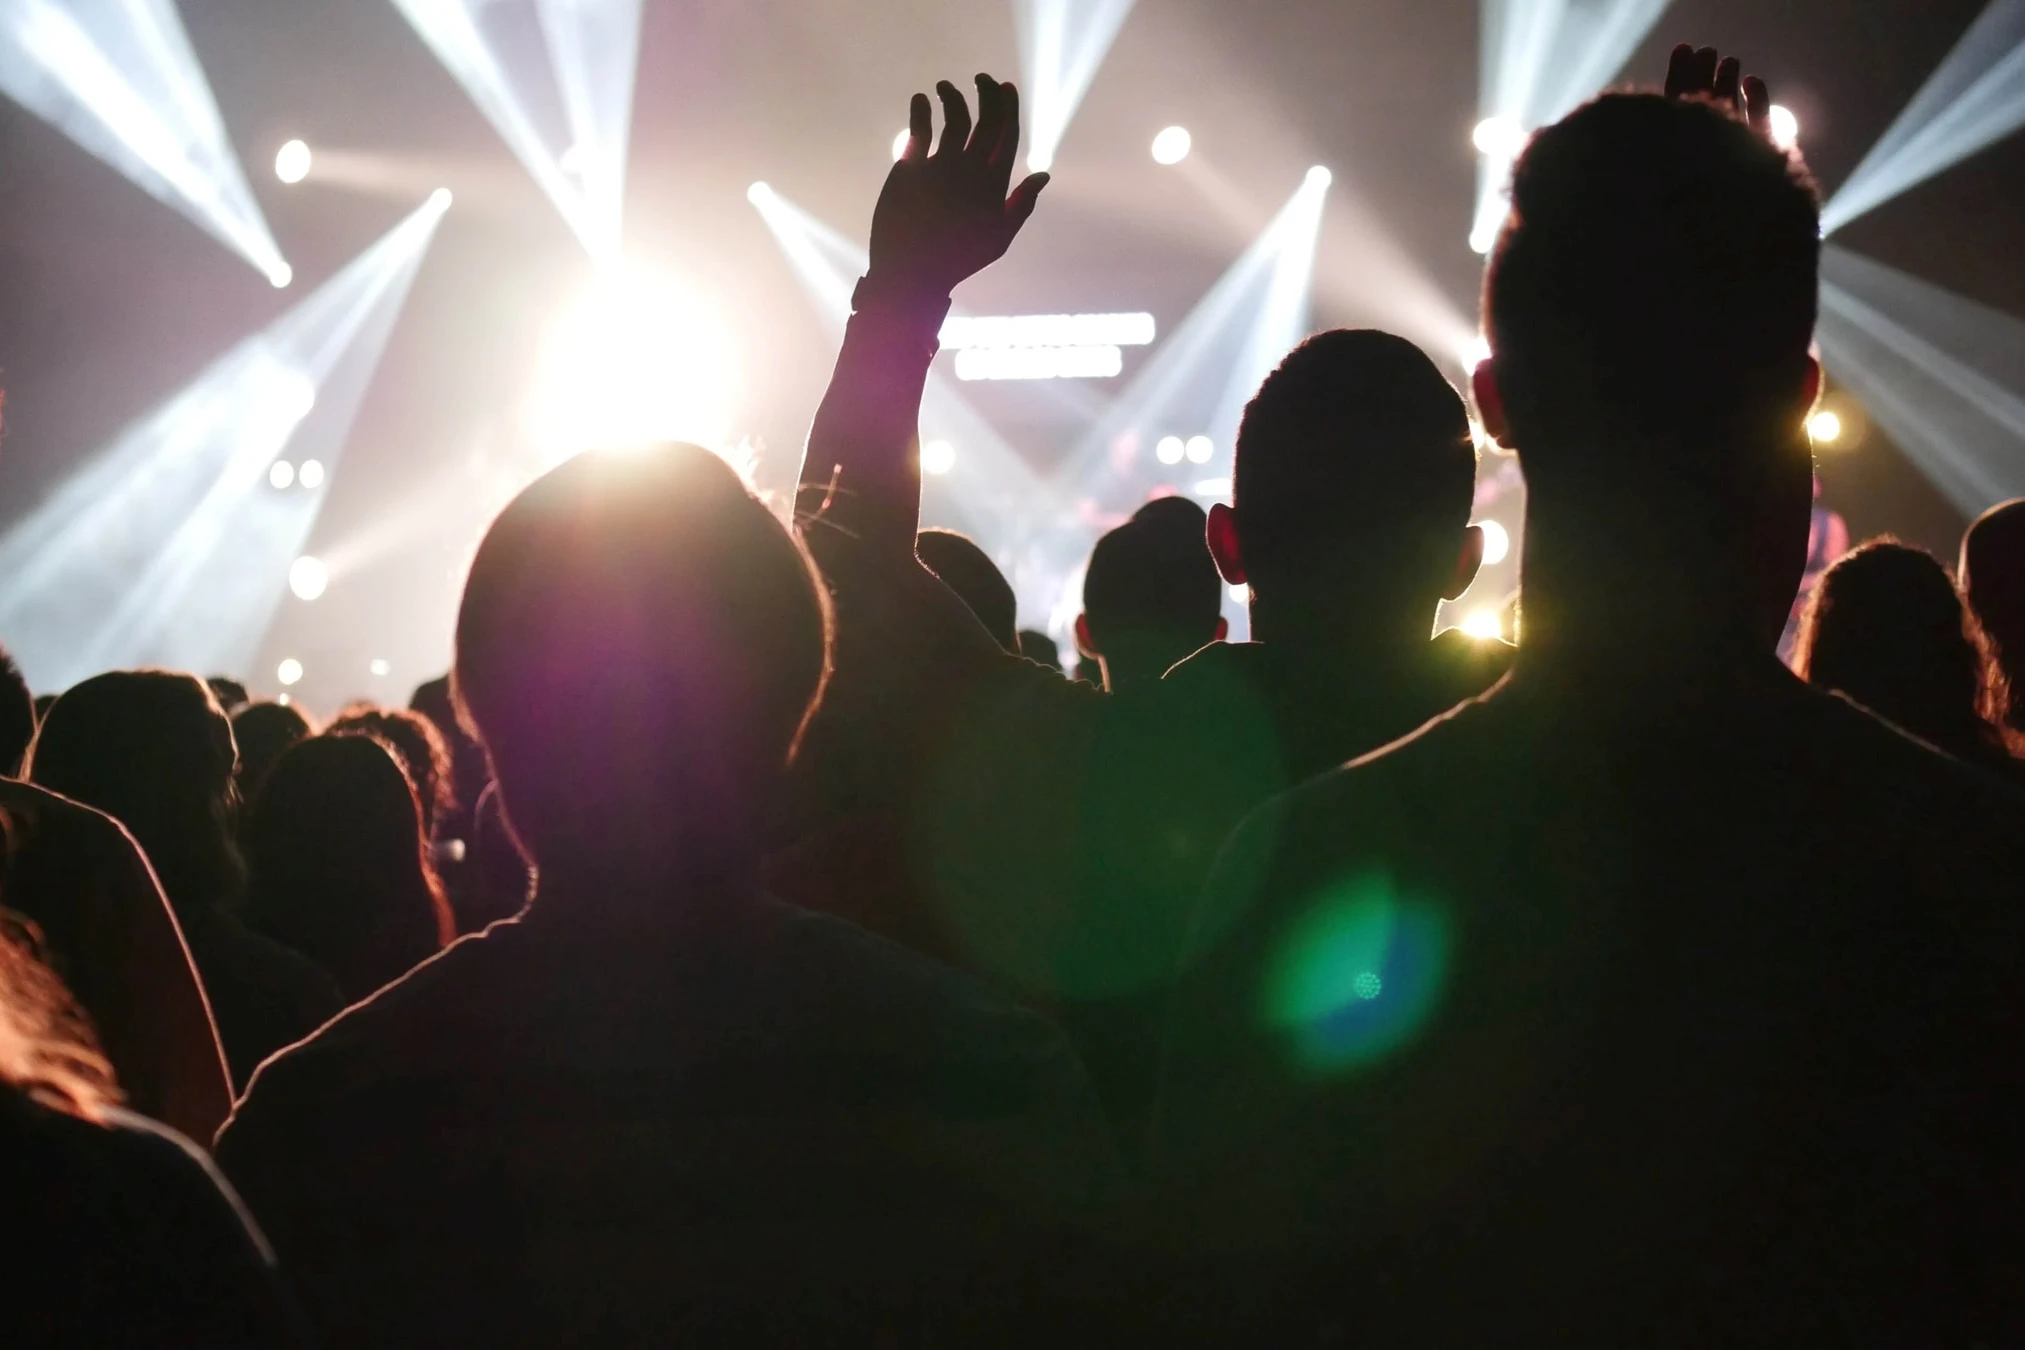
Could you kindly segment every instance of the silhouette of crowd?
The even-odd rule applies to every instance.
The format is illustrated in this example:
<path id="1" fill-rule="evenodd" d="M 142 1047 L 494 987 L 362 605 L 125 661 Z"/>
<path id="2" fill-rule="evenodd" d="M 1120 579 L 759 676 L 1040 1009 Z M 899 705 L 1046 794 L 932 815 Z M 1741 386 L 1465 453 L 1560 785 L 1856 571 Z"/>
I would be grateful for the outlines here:
<path id="1" fill-rule="evenodd" d="M 1809 570 L 1820 200 L 1803 161 L 1768 136 L 1769 91 L 1711 49 L 1677 48 L 1662 92 L 1606 94 L 1536 134 L 1519 159 L 1481 297 L 1489 354 L 1463 393 L 1410 341 L 1378 331 L 1325 331 L 1289 351 L 1244 408 L 1228 504 L 1159 496 L 1101 535 L 1084 576 L 1073 680 L 976 542 L 920 525 L 919 404 L 953 289 L 1008 252 L 1048 179 L 1018 181 L 1019 96 L 992 78 L 915 97 L 793 501 L 775 505 L 702 447 L 583 453 L 528 485 L 485 531 L 465 582 L 451 669 L 403 709 L 354 704 L 329 720 L 181 671 L 111 670 L 38 704 L 12 662 L 0 662 L 0 1192 L 12 1220 L 7 1343 L 168 1345 L 953 1344 L 2001 1346 L 2025 1333 L 2025 502 L 1996 505 L 1967 531 L 1957 568 L 1887 537 Z M 1518 641 L 1433 630 L 1484 560 L 1473 411 L 1528 485 Z M 1226 588 L 1248 596 L 1252 641 L 1227 641 Z"/>

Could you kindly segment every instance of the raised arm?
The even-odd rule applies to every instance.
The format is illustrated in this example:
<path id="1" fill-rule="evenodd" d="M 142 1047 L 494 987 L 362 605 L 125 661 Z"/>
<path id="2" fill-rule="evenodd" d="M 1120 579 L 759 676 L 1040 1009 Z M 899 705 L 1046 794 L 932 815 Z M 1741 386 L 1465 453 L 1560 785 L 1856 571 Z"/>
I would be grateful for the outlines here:
<path id="1" fill-rule="evenodd" d="M 883 557 L 912 556 L 919 515 L 918 414 L 925 381 L 954 286 L 1002 257 L 1033 209 L 1047 174 L 1032 174 L 1008 192 L 1019 143 L 1019 107 L 1015 87 L 981 74 L 976 77 L 978 109 L 976 124 L 961 92 L 946 80 L 936 87 L 945 114 L 941 142 L 931 153 L 932 117 L 928 96 L 916 93 L 911 100 L 908 144 L 886 180 L 873 215 L 867 274 L 858 284 L 837 365 L 812 427 L 800 480 L 798 515 L 821 517 Z"/>

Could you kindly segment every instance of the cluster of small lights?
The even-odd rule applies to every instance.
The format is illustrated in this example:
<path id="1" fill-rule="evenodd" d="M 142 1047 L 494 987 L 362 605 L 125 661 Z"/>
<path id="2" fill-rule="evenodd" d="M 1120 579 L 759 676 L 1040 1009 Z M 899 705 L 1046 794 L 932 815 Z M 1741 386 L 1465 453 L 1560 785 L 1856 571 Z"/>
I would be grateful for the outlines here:
<path id="1" fill-rule="evenodd" d="M 309 174 L 312 162 L 312 154 L 305 142 L 300 139 L 291 139 L 282 145 L 275 156 L 274 167 L 277 178 L 283 183 L 292 184 L 303 181 Z"/>
<path id="2" fill-rule="evenodd" d="M 925 442 L 922 446 L 920 454 L 920 466 L 923 473 L 938 476 L 948 474 L 954 466 L 956 457 L 953 445 L 948 440 L 936 439 Z"/>
<path id="3" fill-rule="evenodd" d="M 304 461 L 299 468 L 287 460 L 277 460 L 269 467 L 268 480 L 272 489 L 283 490 L 298 485 L 305 489 L 314 490 L 320 487 L 325 479 L 325 469 L 319 460 L 310 459 Z"/>
<path id="4" fill-rule="evenodd" d="M 1205 464 L 1214 458 L 1215 449 L 1213 441 L 1207 436 L 1198 434 L 1184 440 L 1177 436 L 1171 435 L 1160 438 L 1155 447 L 1156 458 L 1162 465 L 1177 465 L 1185 459 L 1192 464 Z"/>
<path id="5" fill-rule="evenodd" d="M 1186 128 L 1176 125 L 1164 128 L 1154 138 L 1151 145 L 1151 154 L 1156 163 L 1168 166 L 1178 164 L 1188 156 L 1192 148 L 1192 136 Z"/>

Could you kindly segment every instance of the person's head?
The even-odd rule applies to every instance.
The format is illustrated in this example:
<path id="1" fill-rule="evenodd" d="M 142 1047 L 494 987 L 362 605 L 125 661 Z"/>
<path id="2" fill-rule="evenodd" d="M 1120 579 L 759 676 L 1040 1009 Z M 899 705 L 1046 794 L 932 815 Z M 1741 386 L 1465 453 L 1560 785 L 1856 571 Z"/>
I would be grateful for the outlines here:
<path id="1" fill-rule="evenodd" d="M 917 537 L 917 555 L 924 566 L 960 597 L 1002 648 L 1017 655 L 1019 648 L 1014 591 L 996 565 L 976 543 L 959 532 L 942 529 L 922 530 Z"/>
<path id="2" fill-rule="evenodd" d="M 244 834 L 248 873 L 246 916 L 249 923 L 322 965 L 350 1000 L 360 999 L 395 979 L 452 940 L 454 931 L 447 902 L 429 859 L 414 790 L 392 747 L 367 734 L 325 733 L 289 748 L 270 771 L 249 808 Z"/>
<path id="3" fill-rule="evenodd" d="M 1083 586 L 1083 611 L 1075 622 L 1078 650 L 1100 664 L 1105 686 L 1110 690 L 1160 677 L 1166 670 L 1202 647 L 1223 638 L 1228 627 L 1221 614 L 1222 585 L 1205 541 L 1206 517 L 1202 508 L 1186 498 L 1171 495 L 1148 502 L 1127 522 L 1101 536 L 1092 552 Z"/>
<path id="4" fill-rule="evenodd" d="M 493 521 L 473 560 L 458 619 L 454 681 L 458 699 L 490 755 L 507 819 L 543 875 L 734 867 L 756 862 L 763 825 L 829 674 L 830 626 L 827 593 L 800 543 L 715 455 L 692 445 L 670 444 L 649 449 L 581 454 L 531 484 Z"/>
<path id="5" fill-rule="evenodd" d="M 242 800 L 251 800 L 273 765 L 288 748 L 313 734 L 313 729 L 306 716 L 292 705 L 271 701 L 250 703 L 232 716 L 233 732 L 239 755 L 238 788 Z"/>
<path id="6" fill-rule="evenodd" d="M 1819 369 L 1808 350 L 1815 325 L 1820 248 L 1818 196 L 1802 164 L 1711 103 L 1616 93 L 1598 99 L 1536 135 L 1513 169 L 1511 210 L 1487 270 L 1482 307 L 1493 356 L 1476 371 L 1476 394 L 1488 431 L 1521 457 L 1529 490 L 1529 557 L 1556 550 L 1587 553 L 1587 583 L 1626 593 L 1664 577 L 1723 620 L 1745 623 L 1769 647 L 1783 624 L 1805 562 L 1813 480 L 1803 421 L 1819 389 Z M 1676 630 L 1689 618 L 1675 607 L 1665 621 Z"/>
<path id="7" fill-rule="evenodd" d="M 1966 601 L 1987 636 L 2008 685 L 2007 706 L 2000 711 L 2004 721 L 2016 732 L 2025 732 L 2025 497 L 1996 505 L 1971 524 L 1963 540 L 1958 578 Z"/>
<path id="8" fill-rule="evenodd" d="M 1020 630 L 1017 635 L 1018 653 L 1027 659 L 1052 670 L 1061 671 L 1063 666 L 1058 646 L 1050 636 L 1037 630 Z"/>
<path id="9" fill-rule="evenodd" d="M 1347 630 L 1361 637 L 1423 641 L 1431 634 L 1438 601 L 1460 595 L 1475 575 L 1482 553 L 1482 534 L 1470 525 L 1476 470 L 1474 441 L 1462 398 L 1421 350 L 1402 338 L 1376 331 L 1335 330 L 1306 339 L 1269 375 L 1245 410 L 1235 446 L 1232 501 L 1210 509 L 1207 542 L 1223 580 L 1252 589 L 1254 630 L 1268 642 L 1301 641 Z"/>
<path id="10" fill-rule="evenodd" d="M 1989 745 L 1992 730 L 1981 716 L 1989 664 L 1972 617 L 1968 615 L 1943 565 L 1929 554 L 1886 537 L 1867 542 L 1840 559 L 1820 577 L 1803 620 L 1795 654 L 1795 668 L 1809 683 L 1842 693 L 1909 732 L 1951 751 L 1971 754 Z"/>
<path id="11" fill-rule="evenodd" d="M 456 807 L 455 786 L 450 749 L 431 719 L 415 711 L 356 703 L 344 709 L 326 728 L 327 732 L 364 734 L 376 737 L 397 755 L 414 788 L 420 805 L 424 838 L 433 838 L 436 822 Z"/>
<path id="12" fill-rule="evenodd" d="M 170 901 L 181 914 L 194 914 L 235 901 L 241 884 L 241 865 L 232 837 L 236 753 L 231 724 L 204 682 L 188 674 L 156 670 L 101 673 L 67 690 L 50 709 L 30 750 L 28 776 L 32 782 L 107 813 L 124 824 L 148 857 Z"/>
<path id="13" fill-rule="evenodd" d="M 205 680 L 222 708 L 230 716 L 249 704 L 250 698 L 245 685 L 237 679 L 221 675 L 213 675 Z"/>
<path id="14" fill-rule="evenodd" d="M 35 700 L 17 663 L 4 647 L 0 647 L 0 777 L 13 777 L 18 773 L 37 726 Z"/>

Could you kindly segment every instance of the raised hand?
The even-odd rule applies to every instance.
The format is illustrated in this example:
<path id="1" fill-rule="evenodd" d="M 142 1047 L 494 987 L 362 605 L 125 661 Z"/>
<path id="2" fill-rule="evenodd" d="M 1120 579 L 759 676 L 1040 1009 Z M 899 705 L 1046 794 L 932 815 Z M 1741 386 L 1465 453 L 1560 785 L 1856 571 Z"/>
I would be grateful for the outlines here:
<path id="1" fill-rule="evenodd" d="M 1683 42 L 1672 51 L 1664 92 L 1670 98 L 1700 98 L 1730 112 L 1769 140 L 1771 100 L 1765 80 L 1756 76 L 1743 77 L 1740 59 L 1733 57 L 1721 58 L 1714 47 L 1697 48 Z"/>
<path id="2" fill-rule="evenodd" d="M 974 127 L 963 93 L 946 80 L 935 87 L 945 112 L 941 144 L 931 152 L 932 118 L 928 96 L 918 93 L 911 98 L 908 146 L 889 174 L 873 214 L 866 286 L 875 294 L 941 301 L 958 283 L 999 259 L 1032 212 L 1048 174 L 1032 174 L 1008 193 L 1019 144 L 1019 108 L 1016 88 L 980 73 L 976 78 L 978 114 Z"/>

